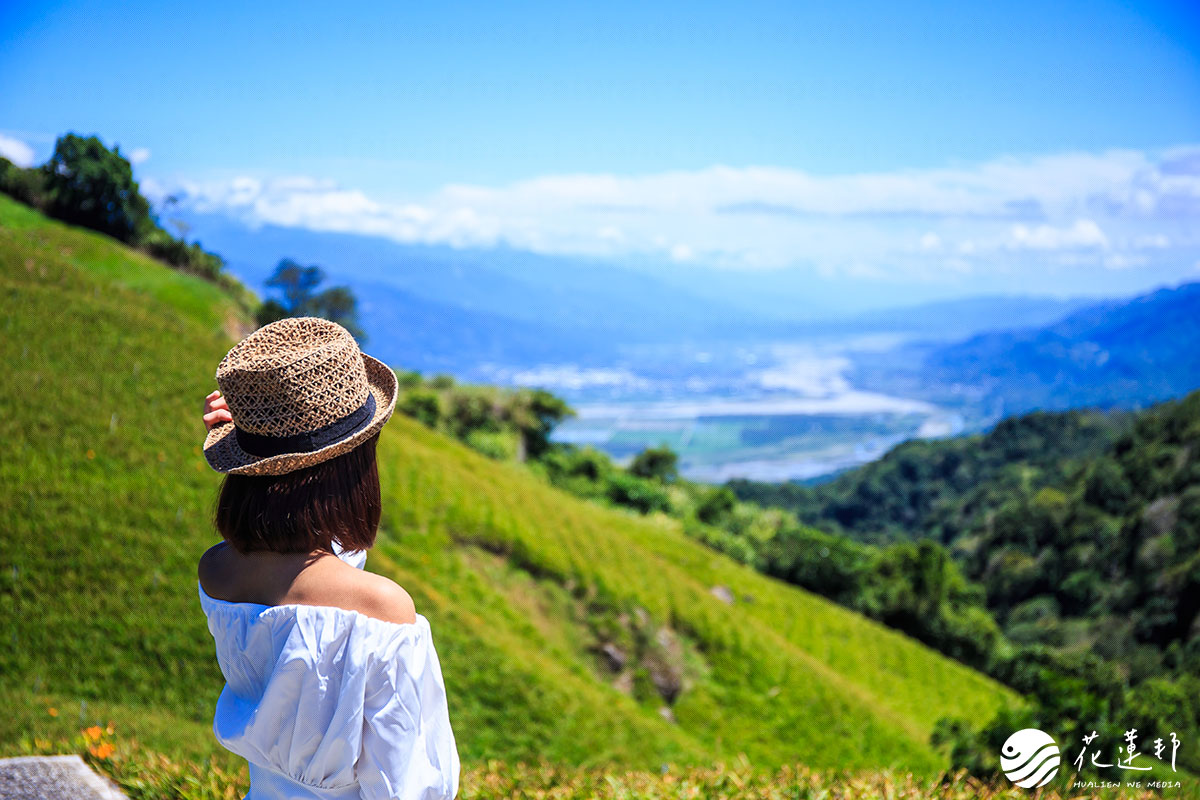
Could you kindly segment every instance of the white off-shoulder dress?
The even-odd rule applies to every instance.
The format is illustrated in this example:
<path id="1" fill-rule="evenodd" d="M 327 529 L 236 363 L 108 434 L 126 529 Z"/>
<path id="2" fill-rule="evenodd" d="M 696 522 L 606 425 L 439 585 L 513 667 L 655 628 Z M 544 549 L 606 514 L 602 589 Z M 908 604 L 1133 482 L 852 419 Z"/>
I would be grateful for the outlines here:
<path id="1" fill-rule="evenodd" d="M 236 603 L 210 597 L 198 583 L 200 599 L 226 683 L 217 701 L 213 729 L 221 745 L 248 760 L 251 785 L 247 800 L 432 800 L 456 796 L 461 765 L 448 715 L 446 691 L 428 620 L 418 612 L 414 623 L 401 624 L 377 619 L 353 610 L 325 606 Z M 337 553 L 344 560 L 362 569 L 367 553 Z"/>

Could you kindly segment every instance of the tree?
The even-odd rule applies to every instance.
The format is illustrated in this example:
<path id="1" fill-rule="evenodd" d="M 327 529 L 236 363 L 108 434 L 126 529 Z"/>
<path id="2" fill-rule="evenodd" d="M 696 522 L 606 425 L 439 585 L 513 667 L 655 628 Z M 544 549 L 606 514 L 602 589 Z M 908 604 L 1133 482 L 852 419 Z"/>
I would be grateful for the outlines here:
<path id="1" fill-rule="evenodd" d="M 633 474 L 640 477 L 657 480 L 664 483 L 670 483 L 678 477 L 678 456 L 668 445 L 644 449 L 633 460 L 629 467 L 629 471 Z"/>
<path id="2" fill-rule="evenodd" d="M 575 411 L 563 400 L 555 395 L 542 389 L 523 389 L 510 397 L 508 415 L 510 419 L 520 433 L 522 442 L 522 457 L 539 458 L 550 449 L 550 435 L 556 425 L 563 420 L 575 415 Z"/>
<path id="3" fill-rule="evenodd" d="M 315 316 L 324 318 L 343 326 L 362 344 L 366 342 L 366 335 L 358 323 L 356 298 L 347 286 L 335 286 L 316 293 L 317 288 L 325 279 L 325 272 L 317 265 L 303 266 L 291 259 L 282 259 L 271 276 L 266 282 L 266 286 L 280 290 L 282 299 L 268 299 L 262 303 L 257 314 L 257 322 L 262 325 L 288 317 Z"/>
<path id="4" fill-rule="evenodd" d="M 737 497 L 728 487 L 714 487 L 706 491 L 696 508 L 696 517 L 702 522 L 709 525 L 720 526 L 725 522 L 733 511 L 737 503 Z"/>
<path id="5" fill-rule="evenodd" d="M 58 138 L 53 155 L 42 168 L 45 181 L 47 213 L 64 221 L 97 230 L 127 243 L 135 243 L 145 234 L 156 227 L 148 201 L 141 195 L 129 161 L 119 153 L 119 147 L 110 150 L 95 136 L 84 138 L 71 133 Z"/>

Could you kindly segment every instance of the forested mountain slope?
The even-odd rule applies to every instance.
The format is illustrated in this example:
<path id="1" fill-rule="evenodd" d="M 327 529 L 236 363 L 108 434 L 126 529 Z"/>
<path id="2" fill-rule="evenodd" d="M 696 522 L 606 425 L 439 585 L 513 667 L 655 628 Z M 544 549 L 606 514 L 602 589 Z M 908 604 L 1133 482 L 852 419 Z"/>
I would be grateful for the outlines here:
<path id="1" fill-rule="evenodd" d="M 932 538 L 949 546 L 968 578 L 985 587 L 988 607 L 1014 640 L 1100 654 L 1121 665 L 1132 681 L 1200 664 L 1200 394 L 1196 392 L 1137 413 L 1042 412 L 1003 421 L 987 434 L 940 441 L 913 441 L 899 446 L 879 460 L 817 487 L 736 483 L 732 487 L 741 497 L 793 509 L 808 523 L 867 541 Z"/>

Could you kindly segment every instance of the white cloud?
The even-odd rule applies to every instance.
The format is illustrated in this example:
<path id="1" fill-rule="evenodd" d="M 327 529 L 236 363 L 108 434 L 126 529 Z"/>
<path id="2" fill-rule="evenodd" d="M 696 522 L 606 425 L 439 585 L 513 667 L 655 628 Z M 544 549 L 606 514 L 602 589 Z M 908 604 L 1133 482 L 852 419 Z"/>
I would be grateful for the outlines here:
<path id="1" fill-rule="evenodd" d="M 1072 226 L 1060 228 L 1049 225 L 1042 225 L 1031 228 L 1024 225 L 1015 225 L 1012 230 L 1013 245 L 1020 249 L 1050 250 L 1101 248 L 1108 248 L 1108 239 L 1097 223 L 1089 219 L 1079 219 Z"/>
<path id="2" fill-rule="evenodd" d="M 1145 255 L 1137 254 L 1115 253 L 1107 253 L 1102 260 L 1102 265 L 1109 269 L 1116 270 L 1127 269 L 1144 266 L 1149 262 Z"/>
<path id="3" fill-rule="evenodd" d="M 607 175 L 562 175 L 541 177 L 498 188 L 452 185 L 442 192 L 449 200 L 477 205 L 492 204 L 501 198 L 515 204 L 601 209 L 613 213 L 656 209 L 699 210 L 750 217 L 774 216 L 894 214 L 909 215 L 1011 217 L 1015 214 L 1074 208 L 1094 196 L 1106 196 L 1121 184 L 1128 184 L 1149 165 L 1143 153 L 1118 151 L 1106 154 L 1053 156 L 1023 161 L 1004 159 L 969 168 L 821 176 L 785 168 L 716 166 L 701 170 L 631 177 Z"/>
<path id="4" fill-rule="evenodd" d="M 240 177 L 182 184 L 181 188 L 198 210 L 226 212 L 254 225 L 268 224 L 384 236 L 401 241 L 473 246 L 502 244 L 542 252 L 613 257 L 638 256 L 740 268 L 773 268 L 805 263 L 822 275 L 882 275 L 899 272 L 927 276 L 987 268 L 1022 250 L 1023 264 L 1054 257 L 1054 263 L 1098 264 L 1103 253 L 1115 263 L 1136 250 L 1157 248 L 1162 254 L 1200 252 L 1200 147 L 1157 154 L 1125 150 L 1000 159 L 952 168 L 816 176 L 793 168 L 727 166 L 635 176 L 595 174 L 541 176 L 500 186 L 454 184 L 405 202 L 387 203 L 362 191 L 309 177 Z M 1058 256 L 1071 251 L 1082 256 L 1065 262 Z"/>
<path id="5" fill-rule="evenodd" d="M 672 260 L 678 262 L 684 262 L 690 260 L 694 255 L 692 250 L 688 245 L 680 243 L 671 247 L 669 253 Z"/>
<path id="6" fill-rule="evenodd" d="M 33 166 L 35 157 L 32 147 L 20 140 L 0 134 L 0 156 L 6 158 L 17 166 L 25 168 Z"/>
<path id="7" fill-rule="evenodd" d="M 1140 249 L 1165 249 L 1170 247 L 1170 241 L 1168 237 L 1162 234 L 1150 234 L 1136 237 L 1133 242 L 1134 247 Z"/>
<path id="8" fill-rule="evenodd" d="M 145 162 L 151 158 L 151 151 L 147 148 L 142 147 L 133 149 L 127 157 L 131 164 L 136 166 Z"/>

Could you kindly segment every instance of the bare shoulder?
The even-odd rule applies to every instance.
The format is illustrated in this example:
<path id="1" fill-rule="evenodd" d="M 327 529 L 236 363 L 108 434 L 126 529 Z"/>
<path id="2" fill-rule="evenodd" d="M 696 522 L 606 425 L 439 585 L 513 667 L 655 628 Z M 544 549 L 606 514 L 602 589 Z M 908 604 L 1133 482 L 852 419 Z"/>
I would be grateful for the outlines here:
<path id="1" fill-rule="evenodd" d="M 415 605 L 409 593 L 402 587 L 385 576 L 359 570 L 355 570 L 359 575 L 360 581 L 358 596 L 359 610 L 366 615 L 390 622 L 404 624 L 415 622 Z"/>
<path id="2" fill-rule="evenodd" d="M 211 547 L 201 556 L 197 568 L 197 577 L 205 591 L 211 595 L 219 589 L 225 566 L 224 558 L 228 546 L 226 542 L 222 541 Z"/>
<path id="3" fill-rule="evenodd" d="M 406 590 L 387 577 L 355 568 L 334 558 L 325 559 L 324 570 L 310 570 L 309 580 L 298 582 L 299 601 L 323 605 L 332 605 L 357 611 L 371 617 L 389 622 L 404 624 L 415 622 L 415 608 L 412 598 Z"/>

